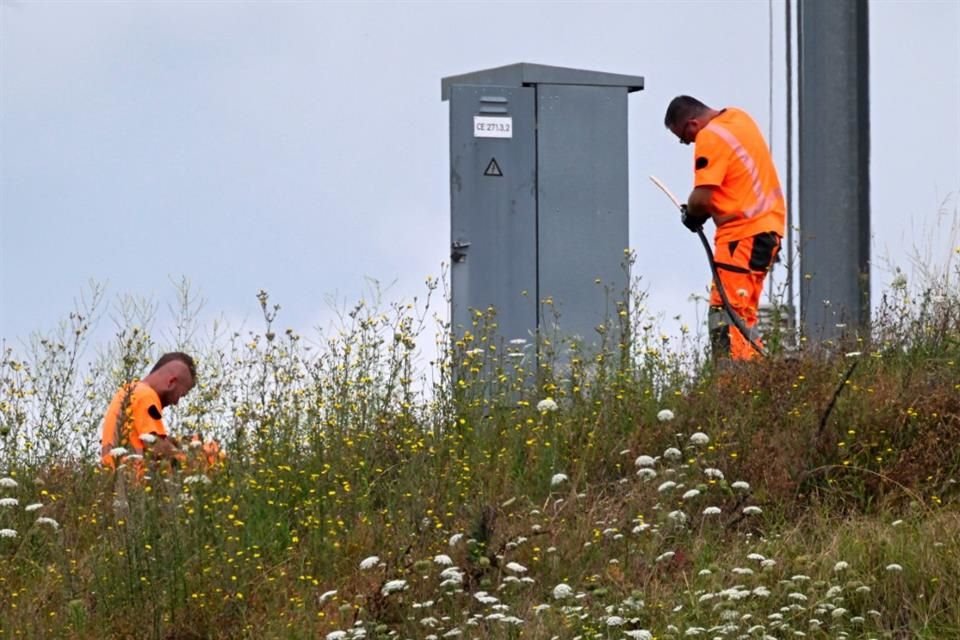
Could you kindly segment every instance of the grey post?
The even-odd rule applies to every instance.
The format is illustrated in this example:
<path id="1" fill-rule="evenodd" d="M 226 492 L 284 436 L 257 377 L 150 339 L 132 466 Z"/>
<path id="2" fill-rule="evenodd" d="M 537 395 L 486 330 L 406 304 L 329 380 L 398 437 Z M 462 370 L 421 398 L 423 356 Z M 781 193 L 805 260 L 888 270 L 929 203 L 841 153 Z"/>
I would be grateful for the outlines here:
<path id="1" fill-rule="evenodd" d="M 801 319 L 803 333 L 814 346 L 868 331 L 870 315 L 869 284 L 870 256 L 868 4 L 867 0 L 800 0 L 799 69 L 799 219 Z"/>

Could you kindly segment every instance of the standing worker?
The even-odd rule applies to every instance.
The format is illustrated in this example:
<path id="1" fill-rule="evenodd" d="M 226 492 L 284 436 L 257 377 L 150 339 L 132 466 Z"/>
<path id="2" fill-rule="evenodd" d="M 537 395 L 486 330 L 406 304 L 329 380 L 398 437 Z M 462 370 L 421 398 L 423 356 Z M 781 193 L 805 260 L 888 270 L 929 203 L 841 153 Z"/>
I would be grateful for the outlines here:
<path id="1" fill-rule="evenodd" d="M 102 426 L 101 445 L 101 460 L 104 465 L 113 469 L 116 465 L 114 452 L 121 447 L 128 453 L 143 455 L 146 444 L 151 443 L 148 448 L 155 458 L 177 459 L 183 456 L 174 439 L 168 435 L 161 416 L 164 407 L 178 404 L 179 400 L 193 388 L 196 380 L 196 370 L 193 357 L 181 352 L 171 352 L 163 355 L 145 378 L 124 384 L 116 393 L 105 414 Z"/>
<path id="2" fill-rule="evenodd" d="M 712 109 L 695 98 L 683 94 L 670 101 L 663 124 L 686 145 L 694 143 L 694 187 L 683 210 L 682 223 L 693 232 L 701 231 L 704 223 L 711 217 L 716 227 L 714 239 L 714 261 L 719 279 L 731 307 L 730 311 L 739 315 L 747 329 L 747 337 L 729 321 L 716 282 L 712 282 L 708 320 L 713 358 L 730 357 L 735 360 L 750 360 L 759 354 L 751 342 L 761 347 L 757 325 L 759 304 L 766 275 L 776 260 L 785 228 L 786 207 L 777 173 L 767 144 L 754 120 L 744 111 L 736 108 Z"/>

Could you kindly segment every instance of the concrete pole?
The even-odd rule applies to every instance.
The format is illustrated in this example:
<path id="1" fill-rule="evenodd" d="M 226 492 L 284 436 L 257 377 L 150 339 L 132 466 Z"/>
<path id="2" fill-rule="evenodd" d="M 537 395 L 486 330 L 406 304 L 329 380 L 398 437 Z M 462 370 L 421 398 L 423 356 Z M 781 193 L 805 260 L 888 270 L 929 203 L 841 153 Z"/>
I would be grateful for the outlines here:
<path id="1" fill-rule="evenodd" d="M 857 335 L 863 335 L 869 330 L 870 314 L 869 79 L 868 0 L 799 0 L 799 225 L 801 326 L 808 345 L 828 346 Z"/>

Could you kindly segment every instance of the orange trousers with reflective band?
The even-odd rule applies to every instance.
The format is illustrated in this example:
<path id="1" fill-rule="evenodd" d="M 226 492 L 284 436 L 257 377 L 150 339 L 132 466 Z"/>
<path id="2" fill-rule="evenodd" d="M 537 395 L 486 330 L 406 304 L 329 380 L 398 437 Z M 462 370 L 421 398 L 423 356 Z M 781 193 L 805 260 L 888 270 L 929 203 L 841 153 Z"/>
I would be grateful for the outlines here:
<path id="1" fill-rule="evenodd" d="M 766 275 L 777 259 L 780 247 L 780 238 L 774 233 L 768 232 L 731 242 L 724 242 L 715 246 L 714 259 L 719 277 L 733 312 L 740 315 L 753 341 L 762 346 L 757 329 L 758 310 Z M 736 326 L 729 322 L 724 309 L 722 299 L 714 281 L 711 286 L 710 307 L 710 335 L 714 358 L 721 357 L 730 357 L 735 360 L 749 360 L 760 355 Z"/>

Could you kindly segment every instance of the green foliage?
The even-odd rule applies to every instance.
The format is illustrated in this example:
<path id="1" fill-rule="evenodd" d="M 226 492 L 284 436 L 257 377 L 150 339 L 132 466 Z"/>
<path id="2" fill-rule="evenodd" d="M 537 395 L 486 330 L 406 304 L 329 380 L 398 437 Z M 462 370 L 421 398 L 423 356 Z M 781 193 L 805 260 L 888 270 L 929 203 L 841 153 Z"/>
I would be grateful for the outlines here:
<path id="1" fill-rule="evenodd" d="M 701 341 L 684 330 L 678 342 L 664 338 L 638 289 L 592 337 L 574 342 L 549 334 L 507 344 L 497 337 L 495 309 L 477 310 L 472 325 L 457 333 L 431 314 L 438 281 L 429 280 L 426 299 L 385 305 L 379 292 L 342 313 L 334 330 L 309 339 L 279 325 L 281 308 L 260 291 L 261 331 L 228 330 L 217 324 L 206 341 L 197 340 L 197 299 L 181 284 L 174 332 L 166 338 L 152 331 L 153 304 L 123 299 L 115 337 L 92 357 L 82 355 L 100 294 L 51 335 L 34 338 L 23 354 L 4 346 L 0 388 L 0 638 L 421 638 L 456 633 L 468 638 L 791 637 L 953 637 L 960 633 L 957 493 L 960 379 L 954 290 L 899 305 L 894 324 L 876 324 L 873 336 L 849 345 L 852 356 L 797 351 L 739 367 L 708 367 Z M 141 374 L 162 351 L 179 348 L 198 355 L 199 385 L 167 416 L 174 431 L 217 438 L 227 459 L 207 469 L 194 449 L 183 468 L 109 471 L 95 465 L 100 414 L 120 382 Z M 439 338 L 425 342 L 433 321 Z"/>

